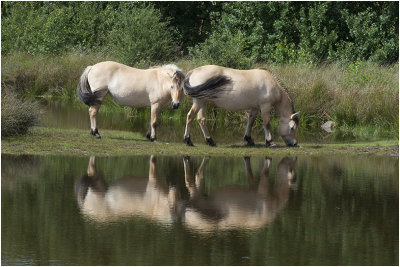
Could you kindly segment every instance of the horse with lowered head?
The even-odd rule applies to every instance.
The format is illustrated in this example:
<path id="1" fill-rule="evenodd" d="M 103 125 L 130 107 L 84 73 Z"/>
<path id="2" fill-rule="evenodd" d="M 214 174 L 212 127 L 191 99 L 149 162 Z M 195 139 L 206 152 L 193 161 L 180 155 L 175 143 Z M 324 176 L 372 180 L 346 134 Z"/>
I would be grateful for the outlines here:
<path id="1" fill-rule="evenodd" d="M 251 137 L 251 131 L 258 112 L 261 111 L 265 136 L 266 145 L 270 147 L 275 147 L 270 130 L 270 112 L 273 107 L 276 109 L 280 117 L 280 121 L 278 132 L 281 137 L 287 146 L 297 146 L 297 130 L 299 125 L 298 114 L 294 109 L 293 103 L 286 90 L 282 84 L 272 73 L 265 69 L 240 70 L 212 65 L 205 65 L 192 70 L 187 74 L 184 83 L 184 93 L 193 98 L 193 104 L 187 116 L 186 127 L 184 137 L 184 141 L 188 146 L 193 146 L 190 136 L 191 124 L 197 113 L 197 119 L 204 136 L 207 144 L 215 147 L 215 143 L 212 139 L 205 124 L 206 103 L 209 101 L 213 102 L 218 107 L 231 111 L 250 110 L 244 139 L 250 146 L 254 145 L 254 141 Z"/>
<path id="2" fill-rule="evenodd" d="M 87 67 L 81 76 L 77 91 L 79 99 L 84 103 L 89 106 L 89 113 L 91 124 L 91 129 L 90 133 L 96 138 L 101 138 L 97 128 L 96 117 L 98 111 L 105 97 L 108 92 L 119 104 L 134 108 L 151 106 L 151 115 L 150 126 L 146 137 L 152 141 L 156 141 L 156 128 L 158 116 L 163 106 L 172 98 L 172 108 L 175 109 L 179 107 L 183 87 L 184 75 L 178 67 L 172 64 L 168 65 L 154 67 L 149 69 L 138 69 L 114 62 L 110 61 L 106 61 Z"/>

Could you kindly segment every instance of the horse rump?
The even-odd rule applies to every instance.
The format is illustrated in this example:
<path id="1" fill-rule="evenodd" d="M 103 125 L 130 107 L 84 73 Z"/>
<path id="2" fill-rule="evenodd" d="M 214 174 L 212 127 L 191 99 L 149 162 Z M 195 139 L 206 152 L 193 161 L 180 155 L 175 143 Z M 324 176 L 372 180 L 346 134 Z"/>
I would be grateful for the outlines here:
<path id="1" fill-rule="evenodd" d="M 189 80 L 192 73 L 190 71 L 186 77 L 184 81 L 184 85 L 183 89 L 185 94 L 193 98 L 197 98 L 210 99 L 218 98 L 218 94 L 223 91 L 230 91 L 231 80 L 229 77 L 222 75 L 215 76 L 209 79 L 202 84 L 195 86 L 191 86 Z"/>
<path id="2" fill-rule="evenodd" d="M 93 93 L 91 89 L 90 85 L 88 81 L 88 74 L 92 66 L 88 66 L 83 73 L 80 78 L 80 80 L 77 87 L 77 93 L 80 100 L 84 103 L 89 106 L 100 104 L 102 103 L 102 100 L 107 92 L 105 93 L 102 91 L 97 91 Z"/>

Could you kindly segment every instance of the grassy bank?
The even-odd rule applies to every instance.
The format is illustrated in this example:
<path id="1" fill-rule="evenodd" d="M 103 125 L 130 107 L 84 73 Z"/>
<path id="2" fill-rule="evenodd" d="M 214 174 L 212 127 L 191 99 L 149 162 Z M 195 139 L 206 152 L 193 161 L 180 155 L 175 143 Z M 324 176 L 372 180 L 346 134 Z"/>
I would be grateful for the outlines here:
<path id="1" fill-rule="evenodd" d="M 182 143 L 173 143 L 162 141 L 152 143 L 140 135 L 136 133 L 122 131 L 104 130 L 102 132 L 103 138 L 99 140 L 92 138 L 86 130 L 68 129 L 69 130 L 41 127 L 33 127 L 28 135 L 17 137 L 12 137 L 2 138 L 2 153 L 19 155 L 18 154 L 44 155 L 48 154 L 57 155 L 93 155 L 104 156 L 127 155 L 148 155 L 152 154 L 173 155 L 199 155 L 222 156 L 272 156 L 276 155 L 280 156 L 291 155 L 326 155 L 339 154 L 354 155 L 365 154 L 398 156 L 398 142 L 394 140 L 346 144 L 302 144 L 297 148 L 288 148 L 284 146 L 282 142 L 278 142 L 278 148 L 274 149 L 267 148 L 262 144 L 256 142 L 256 147 L 247 147 L 244 142 L 239 142 L 227 144 L 220 144 L 216 147 L 211 148 L 204 144 L 199 143 L 194 147 L 189 147 Z"/>
<path id="2" fill-rule="evenodd" d="M 301 129 L 305 131 L 314 131 L 329 119 L 337 122 L 337 128 L 344 134 L 354 138 L 370 135 L 376 138 L 398 138 L 399 119 L 398 114 L 399 91 L 398 80 L 398 64 L 385 66 L 367 62 L 357 62 L 351 63 L 336 63 L 324 65 L 303 64 L 279 65 L 255 64 L 253 68 L 262 67 L 270 69 L 286 86 L 294 102 L 296 110 L 301 111 L 300 118 Z M 76 86 L 82 71 L 86 66 L 102 61 L 115 59 L 99 54 L 69 54 L 61 56 L 50 56 L 46 55 L 31 56 L 16 53 L 2 57 L 2 88 L 12 90 L 28 96 L 56 97 L 66 100 L 74 100 L 77 105 L 86 106 L 77 100 L 76 91 Z M 209 119 L 227 124 L 242 125 L 247 121 L 247 111 L 232 113 L 215 107 L 210 103 L 206 114 Z M 148 110 L 143 109 L 138 111 L 118 105 L 108 95 L 99 113 L 118 110 L 126 112 L 128 116 L 137 116 Z M 163 110 L 163 116 L 185 118 L 191 104 L 191 99 L 184 97 L 181 104 L 181 108 L 173 113 L 168 110 Z M 186 59 L 182 59 L 175 62 L 185 73 L 199 65 L 200 63 Z M 145 68 L 151 66 L 151 62 L 136 67 Z M 261 119 L 259 115 L 255 124 L 261 124 Z"/>

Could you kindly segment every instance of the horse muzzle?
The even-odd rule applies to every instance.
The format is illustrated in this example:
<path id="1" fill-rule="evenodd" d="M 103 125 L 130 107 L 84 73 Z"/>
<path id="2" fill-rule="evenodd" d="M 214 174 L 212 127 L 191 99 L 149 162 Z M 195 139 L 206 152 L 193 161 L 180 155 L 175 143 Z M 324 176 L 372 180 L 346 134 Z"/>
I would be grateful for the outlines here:
<path id="1" fill-rule="evenodd" d="M 287 143 L 287 145 L 286 143 L 287 147 L 297 147 L 297 143 Z"/>
<path id="2" fill-rule="evenodd" d="M 180 103 L 178 102 L 172 102 L 172 107 L 173 109 L 177 109 L 179 107 Z"/>

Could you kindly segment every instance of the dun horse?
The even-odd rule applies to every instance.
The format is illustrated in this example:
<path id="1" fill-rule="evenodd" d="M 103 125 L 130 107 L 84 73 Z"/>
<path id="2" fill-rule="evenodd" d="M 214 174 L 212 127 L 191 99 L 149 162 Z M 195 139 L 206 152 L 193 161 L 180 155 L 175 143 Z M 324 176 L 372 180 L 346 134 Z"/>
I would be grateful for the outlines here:
<path id="1" fill-rule="evenodd" d="M 294 111 L 293 103 L 287 92 L 279 80 L 268 71 L 264 69 L 240 70 L 233 69 L 212 65 L 208 65 L 199 67 L 189 72 L 186 76 L 184 83 L 184 90 L 185 94 L 193 98 L 193 104 L 187 116 L 186 127 L 184 137 L 184 141 L 188 146 L 193 146 L 190 136 L 191 124 L 197 113 L 197 118 L 207 144 L 215 147 L 215 143 L 212 139 L 205 124 L 206 102 L 211 100 L 217 106 L 230 111 L 250 110 L 244 140 L 248 141 L 248 145 L 254 145 L 254 141 L 251 137 L 251 130 L 256 117 L 260 110 L 265 132 L 265 139 L 266 145 L 272 147 L 276 146 L 272 139 L 270 128 L 270 110 L 275 107 L 280 117 L 280 121 L 278 132 L 288 147 L 297 145 L 298 112 Z"/>
<path id="2" fill-rule="evenodd" d="M 182 94 L 184 75 L 179 68 L 174 65 L 166 65 L 143 70 L 134 68 L 121 64 L 115 62 L 107 61 L 86 68 L 81 76 L 77 89 L 79 98 L 84 103 L 89 106 L 89 113 L 91 124 L 91 128 L 90 133 L 96 138 L 101 138 L 97 128 L 96 119 L 96 115 L 107 93 L 110 93 L 115 100 L 122 105 L 135 108 L 142 107 L 151 106 L 151 115 L 150 126 L 146 137 L 152 141 L 156 140 L 156 132 L 157 118 L 160 111 L 170 98 L 172 98 L 172 108 L 178 108 L 180 99 Z"/>

